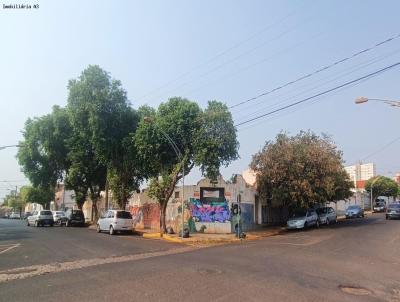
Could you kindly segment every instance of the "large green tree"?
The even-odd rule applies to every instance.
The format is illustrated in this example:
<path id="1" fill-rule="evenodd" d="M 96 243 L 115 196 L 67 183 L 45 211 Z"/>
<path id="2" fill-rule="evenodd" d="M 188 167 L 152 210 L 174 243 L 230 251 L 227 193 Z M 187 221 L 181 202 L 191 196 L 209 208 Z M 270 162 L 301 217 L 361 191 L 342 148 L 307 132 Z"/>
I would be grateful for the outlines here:
<path id="1" fill-rule="evenodd" d="M 70 80 L 69 85 L 68 110 L 73 128 L 74 136 L 78 136 L 83 145 L 92 156 L 84 161 L 92 160 L 93 172 L 98 168 L 104 170 L 101 166 L 105 167 L 105 172 L 110 182 L 110 186 L 120 206 L 124 207 L 129 197 L 134 190 L 138 189 L 140 183 L 143 179 L 132 140 L 138 123 L 138 114 L 130 106 L 126 92 L 122 87 L 121 82 L 111 78 L 109 74 L 98 66 L 90 66 L 82 72 L 78 79 Z M 92 181 L 99 180 L 96 184 L 90 184 L 91 199 L 95 204 L 100 196 L 100 191 L 105 189 L 106 181 L 100 181 L 99 177 L 90 177 Z M 76 150 L 75 152 L 81 153 L 85 150 Z M 79 168 L 75 164 L 75 169 Z"/>
<path id="2" fill-rule="evenodd" d="M 340 152 L 330 138 L 326 135 L 318 136 L 310 131 L 306 132 L 302 131 L 297 135 L 291 137 L 284 133 L 279 133 L 274 141 L 267 141 L 262 150 L 253 156 L 251 167 L 256 173 L 257 177 L 257 188 L 261 196 L 273 205 L 290 208 L 299 207 L 307 207 L 317 203 L 324 203 L 328 201 L 335 201 L 347 198 L 352 195 L 350 189 L 353 185 L 343 167 L 342 152 Z"/>
<path id="3" fill-rule="evenodd" d="M 20 146 L 17 154 L 17 158 L 21 166 L 24 173 L 33 185 L 32 191 L 47 198 L 39 199 L 40 203 L 44 204 L 53 199 L 53 198 L 48 199 L 48 194 L 54 194 L 54 189 L 58 181 L 62 181 L 70 165 L 70 162 L 67 156 L 68 152 L 67 142 L 71 134 L 71 129 L 67 113 L 65 109 L 55 105 L 51 113 L 38 118 L 28 119 L 23 130 L 23 139 L 19 144 Z"/>
<path id="4" fill-rule="evenodd" d="M 383 176 L 375 176 L 377 177 L 370 178 L 365 184 L 365 189 L 370 195 L 371 193 L 371 186 L 373 195 L 372 200 L 379 196 L 393 197 L 397 197 L 399 194 L 399 187 L 397 183 L 393 180 L 387 177 Z"/>
<path id="5" fill-rule="evenodd" d="M 148 195 L 157 199 L 160 205 L 160 226 L 161 232 L 166 232 L 165 217 L 167 204 L 177 184 L 183 177 L 183 169 L 186 176 L 192 170 L 194 166 L 198 166 L 205 176 L 215 180 L 219 173 L 220 166 L 225 165 L 238 158 L 238 142 L 236 136 L 236 130 L 230 113 L 225 105 L 215 101 L 209 102 L 208 107 L 204 112 L 196 103 L 183 98 L 170 98 L 166 103 L 161 103 L 157 110 L 152 110 L 148 107 L 140 108 L 139 112 L 141 119 L 135 137 L 135 145 L 140 155 L 145 169 L 151 176 Z M 150 115 L 145 119 L 145 114 Z"/>

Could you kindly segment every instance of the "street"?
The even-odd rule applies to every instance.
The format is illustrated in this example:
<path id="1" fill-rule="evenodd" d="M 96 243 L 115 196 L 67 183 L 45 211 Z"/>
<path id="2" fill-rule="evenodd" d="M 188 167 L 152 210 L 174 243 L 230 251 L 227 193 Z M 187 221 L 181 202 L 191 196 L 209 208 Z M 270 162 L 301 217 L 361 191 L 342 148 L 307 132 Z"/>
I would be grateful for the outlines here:
<path id="1" fill-rule="evenodd" d="M 27 228 L 22 221 L 0 219 L 0 301 L 79 301 L 108 301 L 112 300 L 129 301 L 249 301 L 400 301 L 399 261 L 400 241 L 400 220 L 385 221 L 383 214 L 374 214 L 366 218 L 341 221 L 336 225 L 300 232 L 291 232 L 257 241 L 246 241 L 240 244 L 236 244 L 203 248 L 189 247 L 133 236 L 112 236 L 97 233 L 86 228 Z M 39 268 L 53 265 L 54 269 L 41 276 Z M 5 275 L 12 277 L 6 282 Z"/>

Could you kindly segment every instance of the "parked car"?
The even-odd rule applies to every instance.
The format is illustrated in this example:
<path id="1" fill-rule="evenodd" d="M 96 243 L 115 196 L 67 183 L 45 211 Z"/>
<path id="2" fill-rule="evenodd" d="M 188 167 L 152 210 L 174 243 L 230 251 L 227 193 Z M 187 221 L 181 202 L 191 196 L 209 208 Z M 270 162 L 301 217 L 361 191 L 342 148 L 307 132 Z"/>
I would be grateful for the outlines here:
<path id="1" fill-rule="evenodd" d="M 97 232 L 108 231 L 111 236 L 117 232 L 125 231 L 123 232 L 131 232 L 133 225 L 133 220 L 130 212 L 119 210 L 109 210 L 103 215 L 99 219 L 97 223 Z"/>
<path id="2" fill-rule="evenodd" d="M 64 211 L 52 211 L 53 215 L 54 223 L 61 226 L 66 224 L 67 219 L 66 215 Z"/>
<path id="3" fill-rule="evenodd" d="M 11 219 L 21 219 L 21 217 L 20 213 L 12 212 L 9 217 Z"/>
<path id="4" fill-rule="evenodd" d="M 364 217 L 364 210 L 358 205 L 350 205 L 347 209 L 345 213 L 347 219 L 348 218 L 352 218 L 357 217 L 355 218 Z"/>
<path id="5" fill-rule="evenodd" d="M 337 223 L 337 215 L 335 211 L 332 207 L 325 207 L 321 208 L 315 209 L 319 217 L 319 223 L 321 224 L 325 224 L 329 225 L 329 224 L 334 222 Z"/>
<path id="6" fill-rule="evenodd" d="M 304 229 L 313 226 L 319 227 L 319 220 L 318 215 L 314 209 L 299 209 L 295 210 L 292 216 L 287 222 L 287 228 L 290 229 Z"/>
<path id="7" fill-rule="evenodd" d="M 51 211 L 47 210 L 42 210 L 40 211 L 34 211 L 32 215 L 27 218 L 27 226 L 33 225 L 37 227 L 41 226 L 48 225 L 52 227 L 54 225 L 54 221 L 53 216 Z"/>
<path id="8" fill-rule="evenodd" d="M 399 219 L 400 217 L 400 203 L 393 203 L 388 206 L 388 208 L 386 212 L 386 219 L 391 219 L 395 218 Z"/>
<path id="9" fill-rule="evenodd" d="M 386 203 L 383 201 L 378 201 L 374 204 L 373 208 L 373 212 L 385 212 L 386 210 Z"/>
<path id="10" fill-rule="evenodd" d="M 76 226 L 76 225 L 80 226 L 84 226 L 85 222 L 85 219 L 84 214 L 82 210 L 78 210 L 68 209 L 65 213 L 66 221 L 65 219 L 65 224 L 67 227 L 72 226 Z"/>
<path id="11" fill-rule="evenodd" d="M 29 217 L 32 216 L 32 213 L 28 211 L 29 212 L 25 212 L 23 216 L 23 220 L 24 218 L 25 220 Z"/>

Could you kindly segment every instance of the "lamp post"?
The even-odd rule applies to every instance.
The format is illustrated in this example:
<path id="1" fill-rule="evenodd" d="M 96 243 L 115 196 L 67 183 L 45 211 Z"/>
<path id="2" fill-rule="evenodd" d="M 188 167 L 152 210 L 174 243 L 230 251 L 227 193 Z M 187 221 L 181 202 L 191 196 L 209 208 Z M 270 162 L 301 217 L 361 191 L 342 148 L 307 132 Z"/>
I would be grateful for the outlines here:
<path id="1" fill-rule="evenodd" d="M 6 146 L 1 146 L 0 149 L 1 150 L 12 147 L 20 147 L 20 145 L 8 145 Z"/>
<path id="2" fill-rule="evenodd" d="M 375 98 L 359 97 L 355 99 L 355 104 L 362 104 L 367 102 L 370 101 L 382 102 L 389 105 L 393 107 L 399 107 L 400 109 L 400 101 L 395 100 L 391 100 Z"/>
<path id="3" fill-rule="evenodd" d="M 182 193 L 181 212 L 182 210 L 181 217 L 181 225 L 182 223 L 181 230 L 181 236 L 183 240 L 184 236 L 183 238 L 184 222 L 184 189 L 185 181 L 184 183 L 185 175 L 183 156 L 180 150 L 177 146 L 175 142 L 165 131 L 158 127 L 158 131 L 160 131 L 168 141 L 174 151 L 179 159 L 181 163 L 182 167 Z M 148 124 L 149 124 L 153 123 L 153 119 L 150 117 L 145 116 L 147 117 L 144 117 L 144 122 Z"/>
<path id="4" fill-rule="evenodd" d="M 371 184 L 371 192 L 370 202 L 371 212 L 373 209 L 373 187 L 374 183 L 382 177 L 383 176 L 378 176 Z"/>

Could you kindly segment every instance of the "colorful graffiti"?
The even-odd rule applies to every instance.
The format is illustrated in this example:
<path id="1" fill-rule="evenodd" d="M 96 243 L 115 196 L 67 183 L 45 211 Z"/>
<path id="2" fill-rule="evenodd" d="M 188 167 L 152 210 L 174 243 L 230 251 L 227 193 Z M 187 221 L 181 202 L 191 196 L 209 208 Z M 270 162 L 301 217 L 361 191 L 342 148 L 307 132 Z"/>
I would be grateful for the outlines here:
<path id="1" fill-rule="evenodd" d="M 159 205 L 155 203 L 146 203 L 141 206 L 137 206 L 131 207 L 130 211 L 132 215 L 133 220 L 133 224 L 135 228 L 154 229 L 159 229 L 160 217 Z"/>
<path id="2" fill-rule="evenodd" d="M 221 223 L 230 221 L 230 212 L 227 200 L 223 202 L 217 202 L 203 203 L 197 199 L 191 198 L 189 205 L 192 217 L 195 222 L 221 222 Z"/>

